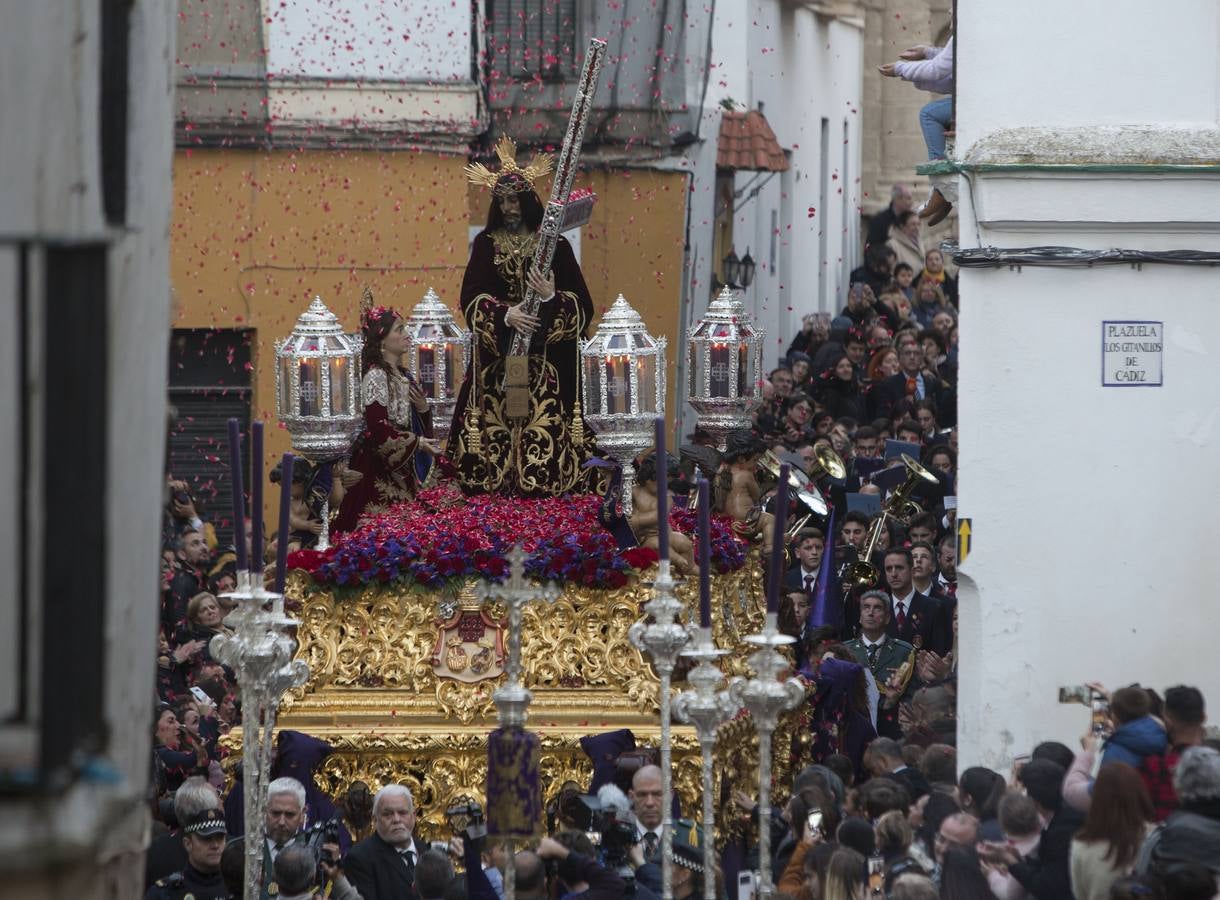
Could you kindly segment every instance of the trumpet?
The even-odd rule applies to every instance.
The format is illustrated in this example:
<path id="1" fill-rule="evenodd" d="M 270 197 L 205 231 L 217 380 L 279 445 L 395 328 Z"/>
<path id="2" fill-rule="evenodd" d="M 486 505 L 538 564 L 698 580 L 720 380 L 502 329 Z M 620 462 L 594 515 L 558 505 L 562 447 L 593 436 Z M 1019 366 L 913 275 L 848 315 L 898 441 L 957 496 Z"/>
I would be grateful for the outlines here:
<path id="1" fill-rule="evenodd" d="M 876 567 L 870 561 L 889 514 L 887 509 L 883 508 L 880 514 L 874 522 L 871 529 L 863 551 L 854 562 L 850 563 L 843 571 L 841 577 L 844 582 L 854 588 L 862 590 L 873 588 L 878 582 L 880 578 L 880 574 Z"/>
<path id="2" fill-rule="evenodd" d="M 907 479 L 892 492 L 885 505 L 885 512 L 904 525 L 909 523 L 923 512 L 922 507 L 910 499 L 910 494 L 921 481 L 935 485 L 939 483 L 935 476 L 905 452 L 900 458 L 907 470 Z"/>

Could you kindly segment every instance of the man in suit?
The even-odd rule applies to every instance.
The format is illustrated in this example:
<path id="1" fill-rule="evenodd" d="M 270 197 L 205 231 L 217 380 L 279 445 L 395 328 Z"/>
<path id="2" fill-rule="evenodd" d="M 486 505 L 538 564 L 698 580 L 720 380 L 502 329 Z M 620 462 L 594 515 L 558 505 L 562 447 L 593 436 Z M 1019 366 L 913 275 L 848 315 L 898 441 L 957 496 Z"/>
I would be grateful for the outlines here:
<path id="1" fill-rule="evenodd" d="M 872 673 L 881 695 L 876 724 L 878 735 L 901 740 L 902 735 L 897 716 L 897 705 L 903 694 L 888 695 L 886 686 L 897 670 L 910 658 L 913 648 L 910 644 L 886 634 L 886 626 L 890 617 L 890 597 L 880 590 L 869 590 L 860 597 L 860 637 L 846 642 L 845 645 L 855 658 Z"/>
<path id="2" fill-rule="evenodd" d="M 306 789 L 297 779 L 290 777 L 280 777 L 272 781 L 267 788 L 268 799 L 265 814 L 265 836 L 263 854 L 263 883 L 260 900 L 269 900 L 279 894 L 279 887 L 275 879 L 275 861 L 280 851 L 289 846 L 305 825 L 306 815 Z"/>
<path id="3" fill-rule="evenodd" d="M 912 558 L 910 550 L 897 546 L 887 551 L 884 557 L 884 572 L 891 596 L 891 619 L 887 626 L 887 634 L 900 639 L 918 648 L 930 650 L 941 656 L 945 655 L 952 646 L 951 627 L 947 621 L 944 607 L 940 602 L 916 591 L 912 579 Z"/>
<path id="4" fill-rule="evenodd" d="M 660 844 L 662 833 L 662 773 L 660 767 L 653 765 L 645 765 L 638 769 L 633 776 L 629 796 L 632 806 L 632 812 L 636 822 L 637 841 L 643 846 L 645 862 L 657 862 L 660 858 Z"/>
<path id="5" fill-rule="evenodd" d="M 418 900 L 414 879 L 415 868 L 421 854 L 412 837 L 416 819 L 416 810 L 412 794 L 404 785 L 391 784 L 384 787 L 375 794 L 373 806 L 374 834 L 352 846 L 343 862 L 344 871 L 364 900 Z"/>
<path id="6" fill-rule="evenodd" d="M 914 400 L 930 399 L 943 406 L 945 386 L 939 377 L 926 368 L 923 350 L 917 343 L 905 343 L 898 351 L 900 372 L 879 382 L 869 394 L 873 404 L 872 413 L 874 417 L 891 418 L 894 406 L 901 398 L 910 397 Z"/>
<path id="7" fill-rule="evenodd" d="M 786 572 L 784 578 L 784 587 L 786 592 L 802 591 L 809 595 L 813 594 L 824 549 L 824 538 L 821 530 L 814 528 L 804 528 L 796 536 L 794 546 L 797 563 Z"/>
<path id="8" fill-rule="evenodd" d="M 949 605 L 950 599 L 941 586 L 936 576 L 936 565 L 935 550 L 930 542 L 919 540 L 911 543 L 910 548 L 912 559 L 912 578 L 913 586 L 916 591 L 939 601 L 944 605 Z"/>
<path id="9" fill-rule="evenodd" d="M 930 792 L 930 786 L 925 776 L 917 769 L 907 766 L 903 758 L 901 746 L 893 739 L 879 736 L 869 744 L 864 756 L 864 766 L 872 777 L 882 777 L 891 779 L 904 787 L 908 793 L 912 804 L 916 803 L 919 798 Z"/>

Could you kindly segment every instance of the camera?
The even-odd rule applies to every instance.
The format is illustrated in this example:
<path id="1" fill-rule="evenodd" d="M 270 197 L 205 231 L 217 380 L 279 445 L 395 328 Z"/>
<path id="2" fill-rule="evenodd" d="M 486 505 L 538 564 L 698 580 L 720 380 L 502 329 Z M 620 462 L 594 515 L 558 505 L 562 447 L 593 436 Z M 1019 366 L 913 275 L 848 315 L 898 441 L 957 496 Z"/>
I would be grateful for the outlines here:
<path id="1" fill-rule="evenodd" d="M 472 801 L 467 802 L 447 808 L 445 814 L 453 831 L 464 833 L 467 838 L 474 840 L 486 837 L 487 831 L 482 808 L 479 804 Z"/>
<path id="2" fill-rule="evenodd" d="M 318 861 L 316 876 L 316 883 L 320 885 L 326 883 L 328 876 L 322 865 L 323 861 L 332 866 L 339 866 L 340 860 L 337 854 L 333 855 L 324 849 L 323 844 L 339 844 L 340 821 L 337 817 L 317 823 L 298 833 L 292 842 L 308 847 Z"/>
<path id="3" fill-rule="evenodd" d="M 636 843 L 636 829 L 632 822 L 618 819 L 619 812 L 616 808 L 604 806 L 595 795 L 575 794 L 565 798 L 561 810 L 563 817 L 572 822 L 580 829 L 588 833 L 593 844 L 599 847 L 606 866 L 611 868 L 625 865 L 632 845 Z"/>

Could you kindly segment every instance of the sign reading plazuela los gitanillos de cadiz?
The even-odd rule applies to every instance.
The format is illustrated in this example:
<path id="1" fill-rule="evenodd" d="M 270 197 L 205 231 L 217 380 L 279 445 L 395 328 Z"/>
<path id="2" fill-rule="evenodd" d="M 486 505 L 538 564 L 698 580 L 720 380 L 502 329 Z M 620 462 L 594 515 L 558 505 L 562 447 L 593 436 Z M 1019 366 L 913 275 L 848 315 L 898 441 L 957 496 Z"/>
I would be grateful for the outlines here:
<path id="1" fill-rule="evenodd" d="M 1163 321 L 1102 321 L 1102 385 L 1108 387 L 1160 387 L 1163 383 Z"/>

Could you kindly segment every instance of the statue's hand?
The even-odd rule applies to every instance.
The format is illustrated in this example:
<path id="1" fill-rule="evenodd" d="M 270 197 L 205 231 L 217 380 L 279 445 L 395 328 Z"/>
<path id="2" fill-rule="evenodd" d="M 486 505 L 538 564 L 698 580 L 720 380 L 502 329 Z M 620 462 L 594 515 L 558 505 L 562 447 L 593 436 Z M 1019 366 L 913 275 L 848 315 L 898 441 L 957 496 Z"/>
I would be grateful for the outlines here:
<path id="1" fill-rule="evenodd" d="M 527 276 L 527 282 L 530 288 L 534 290 L 544 303 L 554 298 L 555 292 L 555 283 L 553 273 L 548 271 L 544 274 L 536 270 L 531 269 Z"/>
<path id="2" fill-rule="evenodd" d="M 529 337 L 538 328 L 540 321 L 537 317 L 529 314 L 522 307 L 522 303 L 508 308 L 505 317 L 506 324 L 525 337 Z"/>

